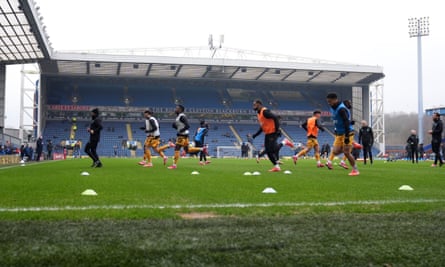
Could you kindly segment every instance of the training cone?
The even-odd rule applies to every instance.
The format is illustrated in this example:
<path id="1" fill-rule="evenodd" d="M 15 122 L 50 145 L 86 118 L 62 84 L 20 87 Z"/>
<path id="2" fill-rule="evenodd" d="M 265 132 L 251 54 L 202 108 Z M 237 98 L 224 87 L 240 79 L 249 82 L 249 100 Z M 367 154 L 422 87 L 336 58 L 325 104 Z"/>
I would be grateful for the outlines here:
<path id="1" fill-rule="evenodd" d="M 82 195 L 87 196 L 97 196 L 97 194 L 94 190 L 90 189 L 88 189 L 84 191 L 80 194 Z"/>
<path id="2" fill-rule="evenodd" d="M 288 174 L 288 175 L 293 173 L 289 170 L 286 170 L 282 173 L 287 174 Z"/>
<path id="3" fill-rule="evenodd" d="M 198 171 L 194 171 L 190 173 L 193 175 L 199 175 L 199 172 Z"/>
<path id="4" fill-rule="evenodd" d="M 261 192 L 264 193 L 277 193 L 276 190 L 270 187 L 266 188 Z"/>
<path id="5" fill-rule="evenodd" d="M 251 176 L 252 174 L 252 173 L 247 171 L 246 173 L 245 171 L 243 175 L 247 176 Z"/>
<path id="6" fill-rule="evenodd" d="M 407 185 L 403 185 L 399 187 L 398 190 L 406 191 L 410 191 L 414 190 L 411 186 Z"/>
<path id="7" fill-rule="evenodd" d="M 87 176 L 91 175 L 87 172 L 85 171 L 80 174 L 83 176 Z"/>
<path id="8" fill-rule="evenodd" d="M 256 171 L 251 174 L 257 176 L 261 174 L 260 172 Z"/>

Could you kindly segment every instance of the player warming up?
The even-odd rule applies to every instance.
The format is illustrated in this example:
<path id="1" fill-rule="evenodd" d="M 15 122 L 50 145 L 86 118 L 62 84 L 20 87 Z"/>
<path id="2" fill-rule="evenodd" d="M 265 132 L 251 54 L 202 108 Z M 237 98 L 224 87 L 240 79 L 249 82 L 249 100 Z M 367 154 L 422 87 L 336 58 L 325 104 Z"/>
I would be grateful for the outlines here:
<path id="1" fill-rule="evenodd" d="M 100 160 L 96 150 L 99 142 L 100 142 L 100 133 L 103 127 L 102 125 L 102 121 L 99 116 L 99 110 L 96 108 L 91 111 L 91 118 L 92 120 L 87 130 L 89 132 L 90 136 L 88 143 L 86 145 L 84 150 L 87 155 L 93 160 L 93 163 L 91 167 L 99 168 L 103 166 Z"/>
<path id="2" fill-rule="evenodd" d="M 331 159 L 339 154 L 344 153 L 349 162 L 352 167 L 352 171 L 348 174 L 351 176 L 355 176 L 359 175 L 355 160 L 351 154 L 352 148 L 351 142 L 354 138 L 354 134 L 352 126 L 350 123 L 351 119 L 350 111 L 343 103 L 339 101 L 336 93 L 329 93 L 326 98 L 329 105 L 336 132 L 333 148 L 331 154 L 330 159 L 327 160 L 327 166 L 330 170 L 333 168 Z"/>
<path id="3" fill-rule="evenodd" d="M 307 144 L 306 148 L 302 150 L 297 154 L 293 156 L 293 160 L 295 165 L 300 156 L 304 156 L 312 149 L 314 149 L 315 157 L 317 163 L 317 167 L 324 167 L 324 164 L 321 163 L 320 159 L 319 144 L 317 139 L 319 130 L 324 131 L 324 128 L 320 125 L 319 120 L 321 116 L 321 110 L 315 110 L 312 117 L 308 118 L 301 126 L 306 130 L 307 134 Z"/>
<path id="4" fill-rule="evenodd" d="M 201 121 L 199 126 L 195 132 L 194 138 L 195 146 L 196 147 L 198 148 L 202 148 L 206 147 L 207 149 L 207 145 L 205 143 L 205 138 L 207 135 L 209 130 L 209 126 L 205 121 Z M 207 155 L 204 151 L 200 151 L 199 154 L 199 160 L 200 158 L 199 164 L 202 165 L 206 165 L 210 163 L 212 163 L 211 162 L 207 160 Z"/>
<path id="5" fill-rule="evenodd" d="M 255 138 L 263 132 L 265 135 L 264 148 L 267 155 L 269 159 L 272 163 L 274 167 L 268 171 L 272 172 L 277 172 L 281 171 L 278 160 L 278 156 L 279 147 L 277 143 L 277 139 L 281 134 L 279 126 L 279 120 L 277 116 L 268 109 L 264 107 L 261 101 L 257 99 L 253 103 L 253 109 L 257 112 L 257 116 L 260 126 L 259 130 L 251 137 Z"/>
<path id="6" fill-rule="evenodd" d="M 144 111 L 145 122 L 145 126 L 140 129 L 145 131 L 147 135 L 144 145 L 144 160 L 138 163 L 144 167 L 153 167 L 152 161 L 151 148 L 155 151 L 160 155 L 163 160 L 164 166 L 166 163 L 168 158 L 163 151 L 170 147 L 168 144 L 161 147 L 159 147 L 160 143 L 160 131 L 159 124 L 157 120 L 153 115 L 153 111 L 149 110 Z"/>
<path id="7" fill-rule="evenodd" d="M 167 168 L 170 169 L 177 169 L 177 163 L 180 157 L 180 151 L 182 147 L 186 153 L 197 153 L 201 151 L 207 154 L 207 149 L 205 146 L 201 148 L 193 147 L 189 147 L 189 130 L 190 126 L 184 112 L 185 108 L 181 105 L 177 105 L 175 109 L 176 119 L 172 126 L 177 132 L 177 136 L 175 145 L 174 160 L 173 164 Z"/>

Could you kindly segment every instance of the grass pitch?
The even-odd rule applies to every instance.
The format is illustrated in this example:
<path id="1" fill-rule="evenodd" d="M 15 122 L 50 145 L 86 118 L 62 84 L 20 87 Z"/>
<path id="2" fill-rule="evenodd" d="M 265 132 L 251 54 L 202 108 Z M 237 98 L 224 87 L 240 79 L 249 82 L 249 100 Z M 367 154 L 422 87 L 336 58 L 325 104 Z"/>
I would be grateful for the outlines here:
<path id="1" fill-rule="evenodd" d="M 256 266 L 381 266 L 385 264 L 397 266 L 440 266 L 445 260 L 445 232 L 443 224 L 445 217 L 445 176 L 443 168 L 430 168 L 430 162 L 418 163 L 377 161 L 371 166 L 359 163 L 360 176 L 352 177 L 338 165 L 331 172 L 325 168 L 316 168 L 314 160 L 300 160 L 295 167 L 291 160 L 285 160 L 281 170 L 290 170 L 293 174 L 269 173 L 272 164 L 264 160 L 258 165 L 254 160 L 214 159 L 210 165 L 200 166 L 196 159 L 181 159 L 176 170 L 168 170 L 159 159 L 154 159 L 154 168 L 141 168 L 135 159 L 104 159 L 104 168 L 92 169 L 88 159 L 47 162 L 0 169 L 0 237 L 0 266 L 24 266 L 28 265 L 47 266 L 161 266 L 218 266 L 233 265 Z M 81 196 L 82 191 L 93 188 L 98 196 Z M 400 185 L 410 185 L 414 191 L 398 191 Z M 261 193 L 267 187 L 275 188 L 276 194 Z M 243 176 L 245 171 L 261 173 L 257 176 Z M 90 176 L 81 176 L 84 171 L 90 172 Z M 199 220 L 188 220 L 182 218 L 204 218 Z M 192 175 L 192 171 L 198 171 L 199 175 Z"/>

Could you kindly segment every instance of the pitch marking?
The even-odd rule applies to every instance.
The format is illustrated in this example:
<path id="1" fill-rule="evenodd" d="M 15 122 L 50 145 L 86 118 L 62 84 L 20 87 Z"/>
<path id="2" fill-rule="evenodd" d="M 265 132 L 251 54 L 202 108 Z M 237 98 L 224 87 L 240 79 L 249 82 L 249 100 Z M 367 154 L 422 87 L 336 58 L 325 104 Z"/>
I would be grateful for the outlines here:
<path id="1" fill-rule="evenodd" d="M 0 212 L 31 212 L 54 211 L 74 211 L 97 210 L 113 210 L 136 209 L 186 209 L 209 208 L 240 208 L 263 207 L 288 207 L 311 206 L 322 206 L 326 207 L 333 206 L 358 205 L 376 205 L 399 204 L 433 203 L 445 202 L 445 199 L 417 199 L 413 200 L 379 200 L 357 201 L 327 202 L 290 202 L 268 203 L 237 203 L 215 204 L 205 204 L 175 205 L 102 205 L 80 206 L 47 207 L 16 207 L 12 208 L 0 207 Z"/>

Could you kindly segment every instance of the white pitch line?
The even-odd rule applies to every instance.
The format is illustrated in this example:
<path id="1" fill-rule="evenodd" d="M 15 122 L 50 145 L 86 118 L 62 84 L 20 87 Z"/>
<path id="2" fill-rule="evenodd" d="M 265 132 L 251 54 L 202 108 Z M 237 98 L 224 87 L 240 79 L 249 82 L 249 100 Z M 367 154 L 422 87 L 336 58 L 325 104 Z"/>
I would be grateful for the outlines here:
<path id="1" fill-rule="evenodd" d="M 28 167 L 36 165 L 52 163 L 58 162 L 62 162 L 59 160 L 45 160 L 43 161 L 36 162 L 36 161 L 29 162 L 25 162 L 23 166 L 23 163 L 18 163 L 10 165 L 4 166 L 0 166 L 0 170 L 5 169 L 7 169 L 19 167 Z"/>
<path id="2" fill-rule="evenodd" d="M 237 203 L 215 204 L 210 204 L 170 205 L 108 205 L 74 206 L 52 207 L 20 207 L 10 208 L 0 207 L 0 212 L 25 212 L 68 211 L 102 210 L 113 210 L 136 209 L 186 209 L 209 208 L 240 208 L 263 207 L 288 207 L 311 206 L 322 206 L 326 207 L 331 206 L 360 205 L 376 205 L 399 204 L 433 203 L 445 202 L 445 199 L 416 199 L 412 200 L 375 200 L 332 202 L 289 202 L 267 203 Z"/>

